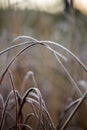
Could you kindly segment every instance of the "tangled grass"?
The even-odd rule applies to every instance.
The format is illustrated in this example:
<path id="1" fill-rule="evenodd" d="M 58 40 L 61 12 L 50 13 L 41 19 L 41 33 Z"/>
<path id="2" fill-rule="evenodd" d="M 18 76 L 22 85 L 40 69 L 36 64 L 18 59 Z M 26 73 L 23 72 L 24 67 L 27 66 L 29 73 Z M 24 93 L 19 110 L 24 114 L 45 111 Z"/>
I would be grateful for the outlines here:
<path id="1" fill-rule="evenodd" d="M 33 130 L 65 130 L 72 118 L 78 110 L 81 104 L 83 103 L 87 96 L 87 90 L 83 95 L 77 84 L 72 77 L 72 76 L 65 67 L 62 62 L 62 60 L 67 61 L 67 60 L 66 56 L 63 55 L 51 47 L 51 45 L 52 45 L 59 48 L 67 53 L 72 56 L 72 57 L 84 70 L 87 74 L 87 69 L 85 65 L 80 61 L 78 57 L 77 57 L 69 50 L 63 46 L 58 43 L 57 43 L 50 41 L 38 41 L 38 40 L 28 36 L 20 36 L 16 38 L 10 43 L 12 43 L 19 42 L 19 43 L 5 49 L 0 52 L 0 55 L 2 55 L 10 50 L 18 47 L 24 45 L 25 47 L 18 52 L 16 56 L 12 58 L 10 62 L 8 64 L 3 71 L 0 76 L 0 86 L 2 83 L 3 80 L 4 82 L 4 78 L 7 72 L 9 75 L 10 81 L 12 89 L 9 94 L 5 102 L 4 103 L 3 97 L 4 96 L 0 94 L 0 118 L 0 130 L 24 130 L 28 130 L 26 129 Z M 35 79 L 34 75 L 32 71 L 27 72 L 26 76 L 24 78 L 23 83 L 21 87 L 21 93 L 16 90 L 16 85 L 15 87 L 13 76 L 11 71 L 10 68 L 14 63 L 17 58 L 28 49 L 31 49 L 31 47 L 36 46 L 38 45 L 42 46 L 44 47 L 51 51 L 60 65 L 66 73 L 72 84 L 72 87 L 78 92 L 79 98 L 75 101 L 74 101 L 67 107 L 63 113 L 63 115 L 60 122 L 59 121 L 58 127 L 56 127 L 47 109 L 41 93 L 35 80 Z M 26 88 L 26 83 L 30 76 L 32 77 L 34 84 L 35 85 L 24 92 L 25 86 Z M 26 103 L 27 104 L 29 109 L 31 108 L 31 109 L 25 118 L 23 110 Z M 74 105 L 74 108 L 64 123 L 62 123 L 63 119 L 66 114 Z M 8 121 L 10 121 L 11 120 L 12 124 L 11 122 L 9 126 L 8 124 Z M 33 123 L 31 124 L 30 122 L 31 118 Z M 14 114 L 11 113 L 12 109 L 14 112 Z M 21 39 L 22 40 L 25 42 L 20 42 Z"/>

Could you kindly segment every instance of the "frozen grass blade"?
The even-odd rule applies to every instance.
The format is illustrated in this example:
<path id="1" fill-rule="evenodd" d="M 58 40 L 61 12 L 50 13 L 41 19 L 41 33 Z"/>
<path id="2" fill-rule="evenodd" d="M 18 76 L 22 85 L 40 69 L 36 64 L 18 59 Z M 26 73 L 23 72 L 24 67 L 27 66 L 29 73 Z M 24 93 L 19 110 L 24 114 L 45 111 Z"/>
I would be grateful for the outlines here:
<path id="1" fill-rule="evenodd" d="M 46 130 L 45 129 L 45 127 L 42 120 L 43 119 L 39 120 L 39 118 L 39 117 L 37 112 L 35 108 L 36 107 L 35 104 L 38 106 L 39 106 L 39 103 L 33 99 L 28 98 L 30 99 L 28 99 L 27 97 L 26 102 L 29 103 L 30 103 L 33 111 L 33 113 L 28 114 L 26 118 L 25 123 L 26 125 L 27 121 L 31 118 L 29 117 L 34 117 L 35 120 L 36 118 L 36 123 L 38 119 L 39 121 L 40 121 L 42 129 Z M 39 110 L 39 107 L 38 108 Z"/>
<path id="2" fill-rule="evenodd" d="M 81 105 L 84 101 L 87 95 L 87 90 L 83 95 L 81 99 L 76 106 L 70 115 L 67 119 L 64 124 L 60 130 L 65 130 L 65 129 L 74 115 L 77 111 Z"/>
<path id="3" fill-rule="evenodd" d="M 20 117 L 20 114 L 22 110 L 25 103 L 26 103 L 26 98 L 29 102 L 30 104 L 31 102 L 32 109 L 36 118 L 38 119 L 39 124 L 37 126 L 39 125 L 40 128 L 40 121 L 41 123 L 42 124 L 41 120 L 40 119 L 41 110 L 41 106 L 40 104 L 40 108 L 39 106 L 40 110 L 38 111 L 40 111 L 39 116 L 38 116 L 34 106 L 32 102 L 32 101 L 35 102 L 36 102 L 34 99 L 26 97 L 31 94 L 29 93 L 34 90 L 36 91 L 38 95 L 38 100 L 41 96 L 38 90 L 39 89 L 34 88 L 32 89 L 27 90 L 27 91 L 23 97 L 21 103 L 21 107 L 20 105 L 18 117 Z M 38 101 L 39 105 L 40 103 L 41 105 L 41 101 Z M 39 130 L 39 128 L 35 128 L 38 129 Z"/>
<path id="4" fill-rule="evenodd" d="M 0 56 L 1 55 L 4 53 L 6 53 L 6 52 L 19 46 L 25 45 L 33 42 L 40 42 L 38 40 L 29 36 L 20 36 L 16 37 L 16 38 L 12 40 L 10 44 L 13 44 L 14 42 L 18 42 L 18 40 L 28 40 L 28 41 L 20 43 L 21 44 L 14 45 L 5 49 L 0 52 Z"/>
<path id="5" fill-rule="evenodd" d="M 16 38 L 12 40 L 10 44 L 13 44 L 15 42 L 19 42 L 17 41 L 23 39 L 24 40 L 28 39 L 28 41 L 15 45 L 12 46 L 5 49 L 0 52 L 0 55 L 2 55 L 2 54 L 7 52 L 8 51 L 17 47 L 20 46 L 27 44 L 29 44 L 29 42 L 34 42 L 34 41 L 38 42 L 38 40 L 29 36 L 20 36 L 16 37 Z"/>
<path id="6" fill-rule="evenodd" d="M 57 55 L 65 61 L 67 61 L 67 58 L 63 55 L 60 53 L 56 51 L 52 48 L 46 44 L 45 45 L 48 50 L 49 48 L 49 50 Z"/>
<path id="7" fill-rule="evenodd" d="M 70 109 L 74 107 L 82 98 L 80 98 L 70 103 L 65 109 L 62 113 L 61 118 L 60 116 L 58 127 L 57 126 L 58 129 L 56 130 L 59 130 L 61 128 L 63 120 Z"/>
<path id="8" fill-rule="evenodd" d="M 57 60 L 60 64 L 61 66 L 64 70 L 68 76 L 75 90 L 77 90 L 79 94 L 79 96 L 82 96 L 82 92 L 80 90 L 78 86 L 68 71 L 62 63 L 57 55 L 54 53 L 54 55 L 55 55 Z"/>
<path id="9" fill-rule="evenodd" d="M 1 84 L 3 79 L 10 66 L 11 66 L 18 56 L 20 55 L 26 50 L 30 47 L 36 44 L 30 44 L 30 45 L 21 50 L 9 63 L 3 72 L 0 76 L 0 86 Z"/>
<path id="10" fill-rule="evenodd" d="M 44 100 L 42 102 L 43 107 L 42 108 L 46 115 L 48 119 L 48 122 L 51 122 L 49 123 L 52 128 L 52 130 L 56 130 L 56 129 L 50 116 L 45 105 Z M 34 101 L 35 104 L 36 102 L 39 106 L 38 102 Z M 36 99 L 36 96 L 35 97 Z"/>
<path id="11" fill-rule="evenodd" d="M 45 45 L 51 44 L 56 46 L 62 49 L 72 56 L 76 61 L 77 62 L 81 65 L 83 69 L 87 72 L 87 69 L 85 65 L 80 61 L 78 57 L 77 57 L 68 49 L 58 43 L 50 41 L 38 41 L 38 40 L 28 36 L 20 36 L 16 38 L 11 42 L 13 43 L 18 40 L 21 39 L 27 39 L 32 40 L 27 42 L 28 43 L 21 43 L 25 45 L 25 44 L 29 44 L 29 42 L 35 43 L 34 42 L 38 44 L 42 44 L 44 45 L 47 44 Z M 14 46 L 9 48 L 8 47 L 7 51 L 15 47 L 17 46 Z M 0 55 L 4 53 L 5 51 L 6 53 L 6 50 L 2 50 L 4 51 L 0 52 Z M 17 45 L 19 46 L 22 44 Z"/>
<path id="12" fill-rule="evenodd" d="M 62 49 L 72 56 L 76 61 L 77 62 L 80 64 L 83 69 L 87 72 L 87 67 L 81 62 L 79 58 L 74 55 L 74 53 L 73 53 L 68 49 L 58 43 L 50 41 L 40 41 L 40 43 L 50 44 L 55 45 Z"/>
<path id="13" fill-rule="evenodd" d="M 38 86 L 35 79 L 34 74 L 32 71 L 28 71 L 24 78 L 21 89 L 21 93 L 23 94 L 26 87 L 27 82 L 29 82 L 30 78 L 32 78 L 34 85 L 34 87 L 38 87 Z"/>
<path id="14" fill-rule="evenodd" d="M 50 129 L 55 130 L 56 130 L 55 125 L 54 125 L 52 120 L 45 106 L 43 106 L 42 109 L 43 113 L 42 114 L 47 122 L 49 126 Z M 33 99 L 29 99 L 31 98 L 27 99 L 26 98 L 26 102 L 30 102 L 29 103 L 33 102 L 34 105 L 35 103 L 38 107 L 38 109 L 40 109 L 39 105 L 40 106 L 39 102 L 38 102 Z M 38 117 L 36 113 L 36 118 L 39 119 L 39 115 Z M 36 110 L 34 109 L 33 109 L 34 111 Z M 42 120 L 41 123 L 42 125 Z"/>
<path id="15" fill-rule="evenodd" d="M 7 110 L 8 103 L 10 100 L 10 98 L 14 93 L 13 89 L 9 94 L 5 102 L 2 112 L 0 123 L 0 127 L 1 129 L 0 130 L 4 129 L 3 128 L 3 125 L 6 113 L 10 116 L 8 117 L 10 117 L 14 120 L 13 118 Z M 19 95 L 18 91 L 15 90 L 15 92 L 18 98 L 18 101 L 20 99 L 20 95 Z"/>
<path id="16" fill-rule="evenodd" d="M 13 43 L 19 40 L 23 39 L 24 41 L 24 39 L 27 40 L 27 39 L 30 40 L 38 42 L 38 40 L 34 38 L 29 36 L 26 36 L 22 35 L 24 36 L 19 36 L 14 39 L 13 39 L 11 43 Z"/>
<path id="17" fill-rule="evenodd" d="M 21 102 L 18 114 L 18 118 L 19 118 L 23 107 L 25 103 L 26 97 L 28 96 L 30 92 L 34 90 L 34 88 L 31 88 L 27 90 L 23 96 Z"/>
<path id="18" fill-rule="evenodd" d="M 17 99 L 15 90 L 15 86 L 13 81 L 13 77 L 11 72 L 12 71 L 8 70 L 11 83 L 12 88 L 14 95 L 15 102 L 16 108 L 16 130 L 17 128 Z"/>
<path id="19" fill-rule="evenodd" d="M 1 117 L 0 126 L 1 130 L 3 129 L 3 125 L 6 112 L 7 107 L 10 97 L 13 93 L 13 91 L 11 91 L 8 96 L 5 102 L 5 103 L 2 113 Z"/>
<path id="20" fill-rule="evenodd" d="M 24 124 L 27 124 L 28 120 L 33 117 L 35 117 L 34 113 L 29 113 L 31 114 L 28 114 L 24 122 Z"/>
<path id="21" fill-rule="evenodd" d="M 37 102 L 38 99 L 38 96 L 35 95 L 36 100 L 37 99 L 36 101 L 35 99 L 31 98 L 26 98 L 26 102 L 32 103 L 37 105 L 36 106 L 38 107 L 39 111 L 41 111 L 39 110 L 42 109 L 42 115 L 44 115 L 46 120 L 47 120 L 48 124 L 50 128 L 50 129 L 55 130 L 56 130 L 56 129 L 50 116 L 46 108 L 44 101 L 42 101 L 42 107 L 40 108 L 40 102 L 38 101 Z M 37 116 L 37 112 L 35 111 L 35 107 L 33 107 L 34 112 L 37 119 L 38 119 L 39 116 Z M 41 123 L 42 125 L 42 120 Z M 34 94 L 32 95 L 34 96 Z M 42 100 L 43 100 L 43 99 L 42 98 Z M 44 112 L 44 113 L 43 114 L 43 112 Z"/>
<path id="22" fill-rule="evenodd" d="M 4 101 L 2 95 L 0 93 L 0 108 L 3 108 L 4 106 Z"/>
<path id="23" fill-rule="evenodd" d="M 69 110 L 77 104 L 82 98 L 78 98 L 78 99 L 72 102 L 65 108 L 65 112 L 69 111 Z"/>
<path id="24" fill-rule="evenodd" d="M 14 45 L 13 45 L 1 51 L 0 50 L 0 55 L 1 55 L 11 50 L 16 48 L 17 47 L 31 43 L 32 43 L 32 41 L 29 41 L 21 43 Z"/>
<path id="25" fill-rule="evenodd" d="M 0 52 L 0 56 L 1 55 L 9 51 L 10 50 L 20 46 L 32 43 L 35 43 L 36 45 L 39 44 L 44 46 L 49 50 L 52 52 L 54 52 L 60 57 L 64 60 L 67 61 L 67 58 L 58 52 L 53 49 L 48 45 L 45 43 L 43 44 L 39 41 L 25 41 L 27 42 L 23 42 L 16 45 L 14 45 L 5 49 Z"/>

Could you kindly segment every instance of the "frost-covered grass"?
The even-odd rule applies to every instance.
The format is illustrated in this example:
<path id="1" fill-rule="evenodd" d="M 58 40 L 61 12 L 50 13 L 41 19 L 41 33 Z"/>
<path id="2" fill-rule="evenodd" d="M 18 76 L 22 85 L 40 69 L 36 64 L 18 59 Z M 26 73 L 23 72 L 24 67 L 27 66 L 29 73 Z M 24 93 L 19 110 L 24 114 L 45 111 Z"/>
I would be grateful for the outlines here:
<path id="1" fill-rule="evenodd" d="M 19 44 L 14 44 L 14 45 L 9 47 L 5 49 L 0 52 L 0 55 L 4 55 L 4 53 L 9 52 L 9 51 L 19 47 L 20 46 L 24 46 L 24 48 L 19 51 L 8 63 L 7 65 L 1 73 L 0 78 L 0 86 L 5 79 L 4 78 L 7 72 L 9 74 L 10 84 L 12 88 L 12 89 L 8 95 L 7 99 L 4 101 L 2 93 L 0 96 L 0 120 L 0 129 L 2 130 L 9 129 L 7 130 L 13 129 L 18 130 L 16 129 L 24 130 L 28 129 L 33 130 L 64 130 L 67 126 L 73 117 L 80 107 L 80 106 L 84 101 L 85 100 L 87 95 L 87 91 L 83 94 L 75 81 L 72 76 L 64 65 L 62 61 L 64 60 L 66 63 L 67 65 L 67 57 L 54 49 L 53 46 L 62 50 L 73 58 L 75 62 L 77 62 L 83 69 L 87 74 L 87 69 L 85 65 L 80 61 L 78 57 L 77 57 L 69 50 L 63 46 L 58 43 L 57 43 L 50 41 L 40 41 L 31 37 L 27 36 L 20 36 L 16 38 L 10 43 L 14 43 L 16 42 Z M 30 47 L 34 47 L 38 45 L 44 47 L 50 51 L 55 57 L 55 58 L 62 68 L 66 73 L 72 85 L 71 85 L 75 90 L 78 93 L 79 97 L 78 99 L 72 102 L 66 107 L 60 122 L 58 122 L 58 126 L 55 126 L 54 122 L 51 117 L 46 107 L 45 102 L 37 84 L 35 79 L 34 74 L 32 71 L 27 72 L 26 76 L 24 78 L 21 88 L 21 92 L 19 92 L 16 88 L 14 81 L 13 75 L 10 69 L 10 67 L 14 64 L 15 64 L 16 59 L 18 59 L 21 54 L 27 52 L 25 51 L 32 48 Z M 32 79 L 30 78 L 31 76 L 34 83 L 34 86 L 30 88 L 25 91 L 27 80 Z M 29 109 L 29 111 L 27 115 L 25 117 L 23 109 L 26 105 L 27 103 L 27 109 Z M 66 114 L 71 108 L 73 108 L 69 115 L 63 123 L 63 118 L 64 118 Z M 52 92 L 55 93 L 55 91 Z M 11 123 L 8 122 L 11 121 Z"/>

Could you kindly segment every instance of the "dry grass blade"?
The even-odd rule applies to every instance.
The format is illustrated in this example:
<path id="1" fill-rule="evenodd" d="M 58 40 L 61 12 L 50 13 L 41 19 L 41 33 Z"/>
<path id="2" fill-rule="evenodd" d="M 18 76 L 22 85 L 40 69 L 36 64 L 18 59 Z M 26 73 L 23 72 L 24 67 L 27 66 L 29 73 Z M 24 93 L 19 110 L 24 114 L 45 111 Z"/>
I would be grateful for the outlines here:
<path id="1" fill-rule="evenodd" d="M 38 41 L 38 40 L 28 36 L 20 36 L 16 38 L 11 42 L 13 43 L 18 40 L 21 39 L 25 39 L 23 38 L 27 39 L 32 40 L 27 42 L 28 43 L 24 42 L 26 43 L 22 42 L 24 43 L 17 45 L 19 46 L 23 44 L 26 45 L 24 44 L 28 44 L 32 42 L 33 43 L 41 44 L 49 46 L 48 45 L 48 44 L 52 44 L 62 49 L 72 56 L 76 61 L 77 62 L 81 65 L 83 69 L 87 72 L 87 69 L 85 65 L 80 61 L 78 57 L 77 57 L 68 49 L 58 43 L 50 41 Z M 9 48 L 6 50 L 2 50 L 4 51 L 0 52 L 0 55 L 6 52 L 7 51 L 8 51 L 13 48 L 17 46 L 13 46 Z M 60 54 L 59 53 L 59 55 L 60 55 Z"/>
<path id="2" fill-rule="evenodd" d="M 27 82 L 29 82 L 30 78 L 32 78 L 34 85 L 34 87 L 38 87 L 38 86 L 35 79 L 34 74 L 32 71 L 28 71 L 24 78 L 21 89 L 22 96 L 26 87 Z"/>
<path id="3" fill-rule="evenodd" d="M 84 101 L 87 95 L 87 90 L 83 95 L 81 99 L 76 106 L 70 115 L 67 119 L 64 124 L 60 130 L 65 130 L 65 129 L 72 118 L 81 105 Z"/>
<path id="4" fill-rule="evenodd" d="M 1 130 L 2 130 L 4 121 L 5 116 L 8 103 L 10 98 L 13 93 L 13 91 L 11 91 L 8 96 L 5 102 L 5 103 L 2 113 L 1 117 L 0 126 Z"/>
<path id="5" fill-rule="evenodd" d="M 45 119 L 50 129 L 55 130 L 56 130 L 55 125 L 54 125 L 52 120 L 46 108 L 46 106 L 45 108 L 43 104 L 42 109 L 42 115 Z M 34 106 L 37 106 L 39 111 L 40 111 L 40 106 L 39 102 L 31 98 L 27 98 L 26 101 L 27 102 L 31 103 L 32 107 L 33 112 L 34 110 L 35 116 L 38 120 L 39 118 L 39 116 L 38 116 Z M 43 128 L 45 127 L 44 122 L 44 121 L 41 120 L 43 119 L 39 120 L 40 121 Z M 45 128 L 45 129 L 46 129 L 47 128 Z"/>
<path id="6" fill-rule="evenodd" d="M 42 119 L 41 118 L 42 118 L 42 111 L 44 111 L 42 110 L 43 104 L 42 103 L 43 103 L 43 100 L 40 92 L 39 89 L 36 88 L 34 89 L 36 93 L 33 93 L 33 98 L 29 98 L 29 100 L 30 102 L 33 103 L 32 106 L 34 103 L 37 103 L 39 105 L 39 114 L 38 115 L 36 114 L 36 116 L 39 119 L 37 120 L 37 126 L 36 126 L 36 130 L 39 130 L 42 125 L 44 127 L 43 123 L 42 123 Z M 35 108 L 33 107 L 34 112 L 35 111 Z M 34 98 L 35 97 L 35 99 Z M 37 99 L 35 100 L 35 99 Z M 37 100 L 37 101 L 36 101 Z"/>
<path id="7" fill-rule="evenodd" d="M 19 36 L 14 39 L 13 39 L 11 43 L 13 43 L 19 40 L 23 39 L 24 41 L 24 39 L 27 40 L 27 39 L 30 40 L 38 42 L 38 40 L 34 38 L 29 36 L 26 36 L 22 35 L 24 36 Z"/>
<path id="8" fill-rule="evenodd" d="M 40 105 L 39 112 L 38 117 L 39 115 L 39 118 L 37 122 L 36 130 L 39 130 L 41 126 L 41 122 L 42 114 L 42 97 L 40 92 L 39 89 L 35 88 L 35 92 L 36 92 L 38 97 L 38 101 Z"/>
<path id="9" fill-rule="evenodd" d="M 28 43 L 26 43 L 31 45 L 28 46 L 26 47 L 19 52 L 10 62 L 3 72 L 0 77 L 0 85 L 5 75 L 9 68 L 19 55 L 20 55 L 26 50 L 32 46 L 36 45 L 37 44 L 43 45 L 51 51 L 56 53 L 64 59 L 66 58 L 60 54 L 47 45 L 40 42 L 36 40 L 37 41 L 33 40 L 35 41 L 28 41 Z M 1 54 L 3 54 L 5 52 L 10 50 L 11 49 L 16 47 L 17 46 L 13 46 L 9 48 L 7 48 L 7 49 L 2 51 Z M 31 44 L 29 43 L 33 43 Z M 17 40 L 17 39 L 16 38 L 16 40 Z M 15 41 L 15 40 L 14 39 L 14 41 Z M 24 42 L 24 44 L 25 44 L 25 43 Z M 20 45 L 21 45 L 21 44 L 20 43 Z"/>
<path id="10" fill-rule="evenodd" d="M 65 51 L 73 57 L 76 61 L 77 62 L 80 64 L 83 69 L 87 72 L 87 67 L 82 63 L 78 57 L 75 57 L 77 56 L 73 54 L 75 53 L 73 53 L 68 49 L 58 43 L 50 41 L 40 41 L 40 43 L 41 43 L 45 44 L 43 43 L 48 44 L 52 44 L 57 46 Z"/>
<path id="11" fill-rule="evenodd" d="M 67 61 L 67 58 L 58 52 L 51 48 L 48 44 L 44 43 L 44 44 L 39 41 L 35 40 L 37 41 L 33 41 L 32 40 L 24 42 L 23 42 L 16 45 L 14 45 L 5 49 L 0 52 L 0 56 L 1 55 L 9 51 L 10 50 L 20 46 L 32 43 L 35 43 L 36 45 L 39 44 L 44 46 L 49 50 L 52 52 L 56 53 L 56 54 L 64 60 Z M 16 40 L 17 40 L 17 39 L 16 38 Z M 15 41 L 15 40 L 14 39 L 14 41 Z"/>
<path id="12" fill-rule="evenodd" d="M 36 44 L 34 43 L 35 44 L 31 44 L 23 49 L 12 59 L 3 72 L 0 77 L 0 86 L 1 84 L 3 79 L 5 75 L 9 68 L 19 55 L 20 55 L 26 50 L 30 47 Z"/>
<path id="13" fill-rule="evenodd" d="M 11 82 L 12 88 L 14 95 L 15 102 L 16 106 L 16 130 L 17 128 L 17 99 L 15 90 L 15 86 L 13 81 L 13 77 L 11 71 L 9 69 L 8 73 L 9 71 L 9 75 Z"/>
<path id="14" fill-rule="evenodd" d="M 12 46 L 5 49 L 0 52 L 0 56 L 1 55 L 4 53 L 6 53 L 6 52 L 19 46 L 25 45 L 31 43 L 35 41 L 36 42 L 38 42 L 38 40 L 29 36 L 20 36 L 16 37 L 16 38 L 12 40 L 10 44 L 12 44 L 17 41 L 18 43 L 18 40 L 22 40 L 20 39 L 26 40 L 27 38 L 28 41 L 18 44 Z"/>
<path id="15" fill-rule="evenodd" d="M 79 96 L 82 96 L 82 92 L 80 90 L 78 86 L 74 80 L 71 75 L 62 63 L 58 56 L 54 53 L 54 55 L 55 55 L 57 60 L 60 64 L 61 66 L 68 76 L 75 90 L 77 90 L 79 94 Z"/>
<path id="16" fill-rule="evenodd" d="M 25 120 L 24 124 L 28 124 L 26 123 L 30 120 L 29 119 L 33 117 L 35 120 L 36 118 L 36 123 L 38 119 L 39 121 L 39 117 L 36 110 L 35 111 L 35 106 L 33 101 L 31 99 L 31 102 L 28 98 L 28 101 L 26 98 L 26 102 L 30 103 L 33 111 L 33 113 L 28 114 Z M 42 118 L 40 121 L 42 129 L 46 130 L 45 129 L 45 127 L 43 123 Z M 34 102 L 39 105 L 37 101 L 37 103 L 36 102 Z"/>
<path id="17" fill-rule="evenodd" d="M 2 95 L 0 93 L 0 108 L 3 108 L 4 106 L 4 101 Z"/>
<path id="18" fill-rule="evenodd" d="M 42 107 L 40 99 L 41 97 L 39 90 L 36 88 L 31 89 L 31 88 L 28 90 L 27 91 L 24 95 L 22 99 L 21 104 L 19 110 L 18 118 L 20 118 L 20 115 L 24 105 L 26 102 L 26 101 L 30 103 L 31 103 L 32 108 L 33 112 L 33 113 L 35 116 L 35 118 L 39 120 L 38 121 L 39 124 L 36 125 L 39 126 L 38 128 L 35 129 L 39 129 L 39 127 L 40 127 L 40 122 L 42 127 L 43 126 L 44 127 L 40 119 L 41 115 L 41 105 Z M 34 99 L 26 97 L 29 95 L 30 97 L 30 94 L 34 89 L 36 93 L 37 91 L 38 97 L 37 95 L 38 99 L 37 97 L 38 101 L 37 101 Z M 37 113 L 33 104 L 34 102 L 38 102 L 39 106 L 39 113 L 40 111 L 39 116 Z M 36 94 L 33 94 L 33 98 L 34 96 Z M 35 97 L 36 99 L 36 96 Z M 23 129 L 24 129 L 24 128 L 23 127 Z M 36 121 L 37 121 L 37 120 L 36 120 Z"/>
<path id="19" fill-rule="evenodd" d="M 64 112 L 62 112 L 62 114 L 59 120 L 59 123 L 57 129 L 58 127 L 58 130 L 61 128 L 63 121 L 64 120 L 66 115 L 67 115 L 68 111 L 72 109 L 71 108 L 75 106 L 82 98 L 80 98 L 76 100 L 71 103 L 65 108 Z"/>
<path id="20" fill-rule="evenodd" d="M 22 109 L 25 103 L 26 98 L 29 94 L 32 90 L 33 91 L 34 88 L 31 88 L 27 90 L 23 96 L 21 100 L 21 102 L 18 114 L 18 119 L 19 119 Z"/>
<path id="21" fill-rule="evenodd" d="M 49 50 L 57 55 L 65 61 L 67 61 L 67 58 L 63 55 L 49 46 L 46 44 L 45 45 L 48 50 L 49 48 Z"/>
<path id="22" fill-rule="evenodd" d="M 65 108 L 65 112 L 67 112 L 69 110 L 79 102 L 82 98 L 78 98 L 78 99 L 72 102 Z"/>
<path id="23" fill-rule="evenodd" d="M 53 128 L 51 129 L 56 130 L 55 125 L 54 125 L 49 113 L 47 110 L 46 106 L 43 99 L 42 100 L 42 106 L 43 104 L 42 108 L 46 115 L 45 120 L 47 118 L 49 123 L 47 124 L 50 124 L 50 128 Z M 35 95 L 35 97 L 36 97 L 36 96 Z M 37 97 L 38 97 L 38 96 L 37 95 Z M 38 103 L 38 102 L 37 101 L 37 103 Z"/>
<path id="24" fill-rule="evenodd" d="M 41 122 L 41 126 L 43 126 L 44 127 L 43 123 L 45 123 L 42 121 L 42 116 L 41 115 L 43 115 L 45 117 L 45 120 L 47 120 L 47 122 L 50 129 L 52 129 L 52 130 L 56 130 L 55 126 L 54 126 L 53 122 L 46 108 L 45 104 L 41 96 L 41 104 L 40 101 L 38 100 L 39 98 L 38 95 L 36 96 L 36 94 L 30 94 L 31 97 L 33 95 L 33 97 L 35 97 L 35 99 L 34 98 L 31 98 L 30 97 L 29 98 L 28 97 L 26 98 L 26 102 L 28 102 L 31 103 L 32 106 L 32 108 L 35 114 L 35 116 L 37 119 L 39 119 L 39 123 Z M 36 107 L 33 106 L 37 106 L 39 111 L 43 111 L 38 115 L 35 109 Z M 35 90 L 38 90 L 39 91 L 38 89 L 35 88 Z M 42 113 L 42 114 L 41 114 Z M 41 114 L 41 115 L 40 115 Z M 41 116 L 41 117 L 40 116 Z M 41 119 L 40 119 L 41 118 Z M 38 125 L 39 125 L 39 124 Z M 46 128 L 45 129 L 46 129 Z"/>

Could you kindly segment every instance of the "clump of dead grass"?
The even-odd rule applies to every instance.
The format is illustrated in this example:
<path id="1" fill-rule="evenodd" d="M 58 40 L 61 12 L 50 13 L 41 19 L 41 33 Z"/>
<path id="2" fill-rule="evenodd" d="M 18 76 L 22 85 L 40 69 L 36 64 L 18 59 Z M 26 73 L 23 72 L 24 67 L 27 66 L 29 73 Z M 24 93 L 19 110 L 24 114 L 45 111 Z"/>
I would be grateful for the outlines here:
<path id="1" fill-rule="evenodd" d="M 4 103 L 3 96 L 4 95 L 0 95 L 0 118 L 0 129 L 2 130 L 6 129 L 11 130 L 11 129 L 16 130 L 18 129 L 23 130 L 29 129 L 30 130 L 63 130 L 65 129 L 72 118 L 78 110 L 80 106 L 84 101 L 85 100 L 87 95 L 87 90 L 83 95 L 77 84 L 72 77 L 72 76 L 65 67 L 62 61 L 63 59 L 66 63 L 67 59 L 66 56 L 65 56 L 54 49 L 53 50 L 52 46 L 55 46 L 59 48 L 67 53 L 72 56 L 73 59 L 83 68 L 86 73 L 87 71 L 87 69 L 85 65 L 69 50 L 63 46 L 58 43 L 57 43 L 50 41 L 38 41 L 38 40 L 28 36 L 20 36 L 16 38 L 10 43 L 20 42 L 19 43 L 7 48 L 4 50 L 0 52 L 0 55 L 2 55 L 6 52 L 10 51 L 12 49 L 16 48 L 16 47 L 24 45 L 25 47 L 18 52 L 16 56 L 12 58 L 12 59 L 8 64 L 7 66 L 3 71 L 0 76 L 0 86 L 4 80 L 6 73 L 9 73 L 9 76 L 12 89 L 7 98 L 5 102 Z M 31 49 L 31 47 L 36 46 L 38 45 L 42 46 L 44 47 L 51 51 L 60 65 L 66 73 L 70 80 L 72 84 L 72 87 L 78 92 L 79 98 L 68 106 L 67 107 L 63 113 L 63 115 L 58 125 L 58 129 L 54 124 L 53 121 L 47 109 L 41 93 L 39 89 L 35 79 L 34 74 L 32 71 L 27 72 L 26 76 L 24 78 L 21 88 L 21 92 L 18 92 L 16 89 L 16 85 L 15 87 L 13 76 L 11 71 L 10 68 L 14 63 L 17 58 L 28 49 Z M 34 84 L 34 86 L 25 91 L 26 85 L 26 83 L 30 76 L 32 77 Z M 25 118 L 23 111 L 25 104 L 27 104 L 30 110 L 31 107 L 31 109 Z M 72 108 L 73 105 L 74 107 L 74 108 L 65 122 L 62 123 L 63 119 L 67 112 L 68 111 Z M 29 121 L 32 119 L 33 122 L 34 120 L 33 126 Z M 13 115 L 12 114 L 11 110 L 15 111 Z M 9 121 L 13 122 L 9 125 L 8 121 Z M 23 41 L 23 42 L 20 41 L 24 40 Z"/>

